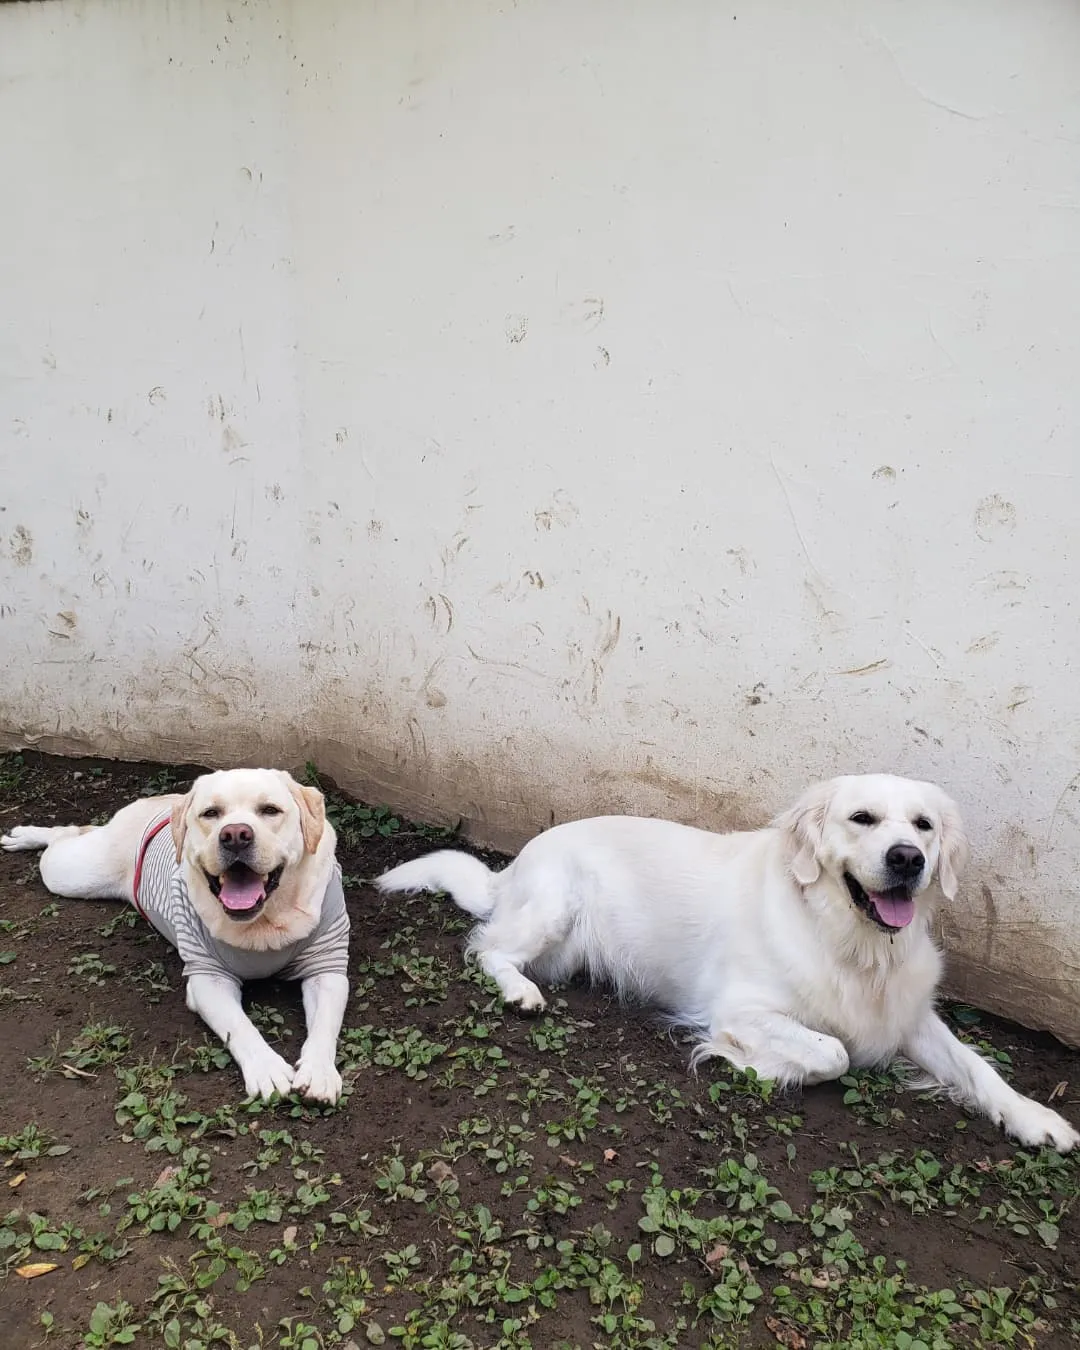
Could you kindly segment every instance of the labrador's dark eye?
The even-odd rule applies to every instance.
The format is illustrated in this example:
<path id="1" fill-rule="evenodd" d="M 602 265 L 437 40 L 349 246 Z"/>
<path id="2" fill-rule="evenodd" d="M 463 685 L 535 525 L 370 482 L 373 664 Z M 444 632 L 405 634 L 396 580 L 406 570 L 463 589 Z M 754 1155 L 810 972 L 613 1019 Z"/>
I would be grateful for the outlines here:
<path id="1" fill-rule="evenodd" d="M 933 824 L 926 816 L 921 816 L 914 819 L 913 823 L 916 829 L 923 832 L 930 832 L 933 828 Z"/>
<path id="2" fill-rule="evenodd" d="M 849 817 L 850 822 L 862 826 L 872 826 L 878 823 L 873 815 L 866 811 L 857 811 Z"/>
<path id="3" fill-rule="evenodd" d="M 215 806 L 211 806 L 204 809 L 200 814 L 200 819 L 207 820 L 212 820 L 220 817 L 222 813 L 220 808 Z"/>
<path id="4" fill-rule="evenodd" d="M 272 803 L 264 803 L 258 807 L 258 815 L 270 817 L 278 816 L 283 814 L 282 808 Z"/>

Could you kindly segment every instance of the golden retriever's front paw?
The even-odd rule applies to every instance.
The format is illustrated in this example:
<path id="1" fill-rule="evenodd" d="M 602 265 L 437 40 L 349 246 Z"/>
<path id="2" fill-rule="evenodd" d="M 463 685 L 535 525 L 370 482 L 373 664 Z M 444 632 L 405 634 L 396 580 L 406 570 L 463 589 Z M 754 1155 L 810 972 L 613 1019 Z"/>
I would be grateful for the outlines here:
<path id="1" fill-rule="evenodd" d="M 1033 1148 L 1048 1147 L 1060 1153 L 1070 1152 L 1080 1144 L 1080 1133 L 1061 1116 L 1050 1108 L 1030 1100 L 1025 1100 L 1019 1108 L 1009 1114 L 1003 1122 L 1006 1132 L 1021 1143 Z"/>
<path id="2" fill-rule="evenodd" d="M 341 1096 L 343 1084 L 341 1076 L 332 1061 L 318 1056 L 306 1057 L 302 1054 L 293 1077 L 292 1089 L 310 1100 L 334 1105 Z"/>

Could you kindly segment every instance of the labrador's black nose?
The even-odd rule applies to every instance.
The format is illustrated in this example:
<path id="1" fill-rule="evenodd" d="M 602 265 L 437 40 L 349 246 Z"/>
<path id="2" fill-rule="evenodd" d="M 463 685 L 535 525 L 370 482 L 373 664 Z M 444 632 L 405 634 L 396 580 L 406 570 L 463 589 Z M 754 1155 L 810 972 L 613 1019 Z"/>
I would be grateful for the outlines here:
<path id="1" fill-rule="evenodd" d="M 925 858 L 922 852 L 917 847 L 907 844 L 896 844 L 889 848 L 885 856 L 886 865 L 893 873 L 908 879 L 915 877 L 922 871 L 925 863 Z"/>

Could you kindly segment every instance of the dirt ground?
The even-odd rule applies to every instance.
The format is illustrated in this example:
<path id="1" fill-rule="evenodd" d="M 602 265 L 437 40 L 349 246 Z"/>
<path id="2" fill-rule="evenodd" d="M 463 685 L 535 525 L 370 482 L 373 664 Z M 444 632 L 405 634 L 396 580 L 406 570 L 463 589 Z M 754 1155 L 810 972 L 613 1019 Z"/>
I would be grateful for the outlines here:
<path id="1" fill-rule="evenodd" d="M 184 1004 L 176 956 L 122 904 L 53 901 L 41 885 L 33 855 L 0 855 L 0 1341 L 6 1350 L 32 1346 L 317 1347 L 702 1347 L 1075 1346 L 1080 1330 L 1076 1160 L 1021 1152 L 951 1104 L 905 1093 L 890 1075 L 861 1075 L 787 1099 L 716 1064 L 690 1075 L 686 1048 L 648 1016 L 581 987 L 559 990 L 551 1013 L 533 1021 L 503 1012 L 486 981 L 461 961 L 465 923 L 447 900 L 380 900 L 362 880 L 439 842 L 441 836 L 333 796 L 353 929 L 352 992 L 341 1050 L 348 1093 L 336 1111 L 245 1103 L 238 1071 Z M 101 820 L 127 799 L 186 785 L 194 770 L 26 756 L 0 757 L 0 825 Z M 960 1007 L 950 1011 L 962 1033 L 995 1054 L 1020 1088 L 1080 1119 L 1080 1055 Z M 303 1034 L 297 988 L 271 985 L 250 990 L 256 1018 L 287 1056 Z"/>

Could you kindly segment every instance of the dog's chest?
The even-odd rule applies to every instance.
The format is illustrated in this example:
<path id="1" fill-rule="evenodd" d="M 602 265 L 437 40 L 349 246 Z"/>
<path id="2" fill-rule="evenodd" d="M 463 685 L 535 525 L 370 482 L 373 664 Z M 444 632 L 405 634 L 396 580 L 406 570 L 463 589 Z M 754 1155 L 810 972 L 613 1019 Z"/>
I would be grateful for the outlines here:
<path id="1" fill-rule="evenodd" d="M 932 999 L 934 984 L 933 973 L 907 963 L 900 967 L 838 968 L 810 994 L 818 1030 L 835 1036 L 843 1042 L 855 1067 L 869 1067 L 895 1056 Z"/>

